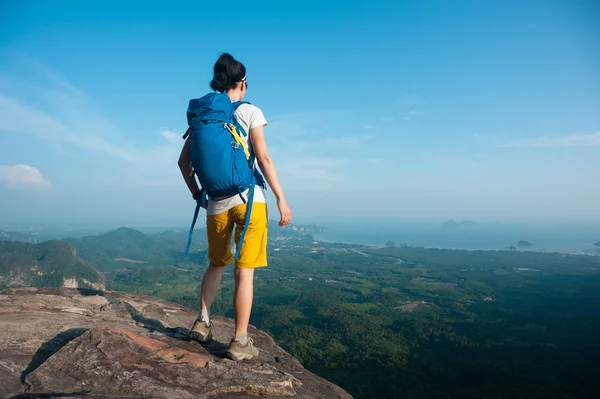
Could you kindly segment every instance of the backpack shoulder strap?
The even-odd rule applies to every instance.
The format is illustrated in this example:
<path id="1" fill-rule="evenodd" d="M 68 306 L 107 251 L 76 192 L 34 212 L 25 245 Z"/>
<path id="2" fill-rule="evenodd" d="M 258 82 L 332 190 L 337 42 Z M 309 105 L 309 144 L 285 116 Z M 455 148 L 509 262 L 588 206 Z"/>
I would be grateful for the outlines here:
<path id="1" fill-rule="evenodd" d="M 239 132 L 245 137 L 249 134 L 245 131 L 239 122 L 235 114 L 235 113 L 240 106 L 244 104 L 250 104 L 249 102 L 245 101 L 238 101 L 234 103 L 232 103 L 233 115 L 233 119 Z"/>
<path id="2" fill-rule="evenodd" d="M 239 257 L 245 237 L 250 223 L 251 218 L 251 214 L 254 200 L 255 184 L 254 178 L 252 178 L 251 185 L 249 189 L 249 194 L 247 203 L 245 223 L 238 243 L 234 257 L 234 260 L 237 261 Z"/>
<path id="3" fill-rule="evenodd" d="M 244 104 L 250 104 L 250 102 L 244 101 L 239 101 L 232 103 L 233 111 L 235 112 L 239 107 L 240 106 Z"/>

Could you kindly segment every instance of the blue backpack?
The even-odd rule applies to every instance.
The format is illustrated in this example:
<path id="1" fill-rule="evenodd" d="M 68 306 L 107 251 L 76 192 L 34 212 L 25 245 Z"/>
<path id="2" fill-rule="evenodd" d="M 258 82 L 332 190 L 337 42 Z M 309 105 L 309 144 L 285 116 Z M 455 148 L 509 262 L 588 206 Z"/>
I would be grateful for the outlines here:
<path id="1" fill-rule="evenodd" d="M 188 237 L 186 249 L 186 256 L 189 252 L 194 228 L 200 208 L 206 203 L 208 197 L 212 200 L 239 195 L 243 202 L 247 203 L 242 193 L 249 190 L 246 220 L 235 255 L 237 261 L 250 219 L 254 194 L 254 190 L 256 183 L 266 189 L 263 177 L 255 167 L 255 157 L 240 135 L 248 136 L 235 117 L 236 109 L 245 102 L 232 103 L 229 97 L 223 93 L 210 93 L 201 98 L 190 100 L 187 112 L 187 118 L 189 127 L 183 138 L 190 138 L 190 155 L 193 171 L 197 176 L 202 188 L 200 198 L 197 204 Z"/>

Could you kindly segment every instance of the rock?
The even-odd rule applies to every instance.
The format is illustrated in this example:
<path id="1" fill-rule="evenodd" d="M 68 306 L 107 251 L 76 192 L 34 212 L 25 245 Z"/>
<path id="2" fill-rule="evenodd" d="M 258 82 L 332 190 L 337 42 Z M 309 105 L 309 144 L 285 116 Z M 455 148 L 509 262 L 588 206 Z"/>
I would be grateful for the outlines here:
<path id="1" fill-rule="evenodd" d="M 203 345 L 187 339 L 188 328 L 196 317 L 196 312 L 175 304 L 147 296 L 82 289 L 54 288 L 50 289 L 20 288 L 0 291 L 0 397 L 30 398 L 41 397 L 131 398 L 135 397 L 196 398 L 235 398 L 253 396 L 311 398 L 351 398 L 345 391 L 308 371 L 294 358 L 275 344 L 271 337 L 251 326 L 248 332 L 260 350 L 260 355 L 250 361 L 234 362 L 224 357 L 234 327 L 232 319 L 213 317 L 215 342 Z"/>

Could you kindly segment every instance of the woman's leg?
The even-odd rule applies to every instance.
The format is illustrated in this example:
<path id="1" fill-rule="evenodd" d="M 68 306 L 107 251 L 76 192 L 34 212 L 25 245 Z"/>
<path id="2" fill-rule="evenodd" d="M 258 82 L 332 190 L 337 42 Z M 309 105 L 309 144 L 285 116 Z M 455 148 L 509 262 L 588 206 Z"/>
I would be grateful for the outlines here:
<path id="1" fill-rule="evenodd" d="M 197 341 L 201 343 L 209 342 L 212 338 L 213 332 L 213 325 L 210 320 L 209 313 L 210 308 L 218 292 L 223 272 L 225 268 L 215 266 L 211 263 L 205 273 L 202 281 L 200 298 L 201 308 L 189 334 L 189 338 Z"/>
<path id="2" fill-rule="evenodd" d="M 234 221 L 230 216 L 230 212 L 226 211 L 216 215 L 207 215 L 207 224 L 208 256 L 210 263 L 203 277 L 201 288 L 200 301 L 201 313 L 207 313 L 211 306 L 217 294 L 225 267 L 227 265 L 233 261 L 233 255 L 230 246 L 234 225 Z"/>
<path id="3" fill-rule="evenodd" d="M 249 224 L 246 230 L 243 242 L 240 241 L 246 218 L 246 206 L 239 206 L 233 209 L 237 225 L 235 237 L 236 244 L 240 247 L 239 257 L 236 261 L 234 274 L 235 280 L 235 289 L 233 301 L 235 316 L 235 337 L 230 343 L 227 354 L 231 358 L 237 360 L 250 359 L 259 354 L 258 349 L 254 347 L 252 339 L 247 335 L 253 300 L 253 291 L 254 269 L 267 266 L 267 260 L 266 253 L 268 222 L 266 204 L 254 202 Z"/>
<path id="4" fill-rule="evenodd" d="M 254 269 L 245 269 L 235 268 L 235 289 L 233 302 L 235 315 L 235 337 L 240 336 L 247 333 L 248 326 L 252 307 L 253 297 L 253 287 Z"/>
<path id="5" fill-rule="evenodd" d="M 244 241 L 241 244 L 240 258 L 236 261 L 234 274 L 235 278 L 235 289 L 233 301 L 235 314 L 236 336 L 245 335 L 247 332 L 253 301 L 253 290 L 254 268 L 267 266 L 267 259 L 266 252 L 268 223 L 266 203 L 254 203 L 251 213 L 250 223 L 246 230 Z M 235 236 L 236 244 L 240 245 L 240 240 L 246 219 L 246 205 L 241 205 L 233 209 L 234 218 L 237 225 Z"/>
<path id="6" fill-rule="evenodd" d="M 201 311 L 204 310 L 208 311 L 210 308 L 217 294 L 219 289 L 222 276 L 225 267 L 219 267 L 215 266 L 211 263 L 205 273 L 202 281 L 201 292 Z"/>

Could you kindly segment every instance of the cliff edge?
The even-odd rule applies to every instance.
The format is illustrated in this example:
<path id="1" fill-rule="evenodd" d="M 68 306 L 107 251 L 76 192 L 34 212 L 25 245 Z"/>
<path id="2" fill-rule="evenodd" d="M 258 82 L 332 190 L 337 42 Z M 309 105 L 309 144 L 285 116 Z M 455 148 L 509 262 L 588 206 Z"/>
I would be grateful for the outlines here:
<path id="1" fill-rule="evenodd" d="M 297 360 L 275 344 L 271 337 L 251 326 L 248 332 L 260 350 L 259 356 L 250 361 L 234 362 L 224 356 L 234 328 L 232 319 L 214 317 L 214 342 L 202 346 L 186 337 L 196 315 L 196 311 L 156 298 L 117 292 L 61 288 L 13 288 L 0 291 L 0 397 L 27 398 L 43 397 L 130 398 L 234 398 L 259 396 L 309 398 L 352 398 L 347 392 L 303 368 Z"/>

